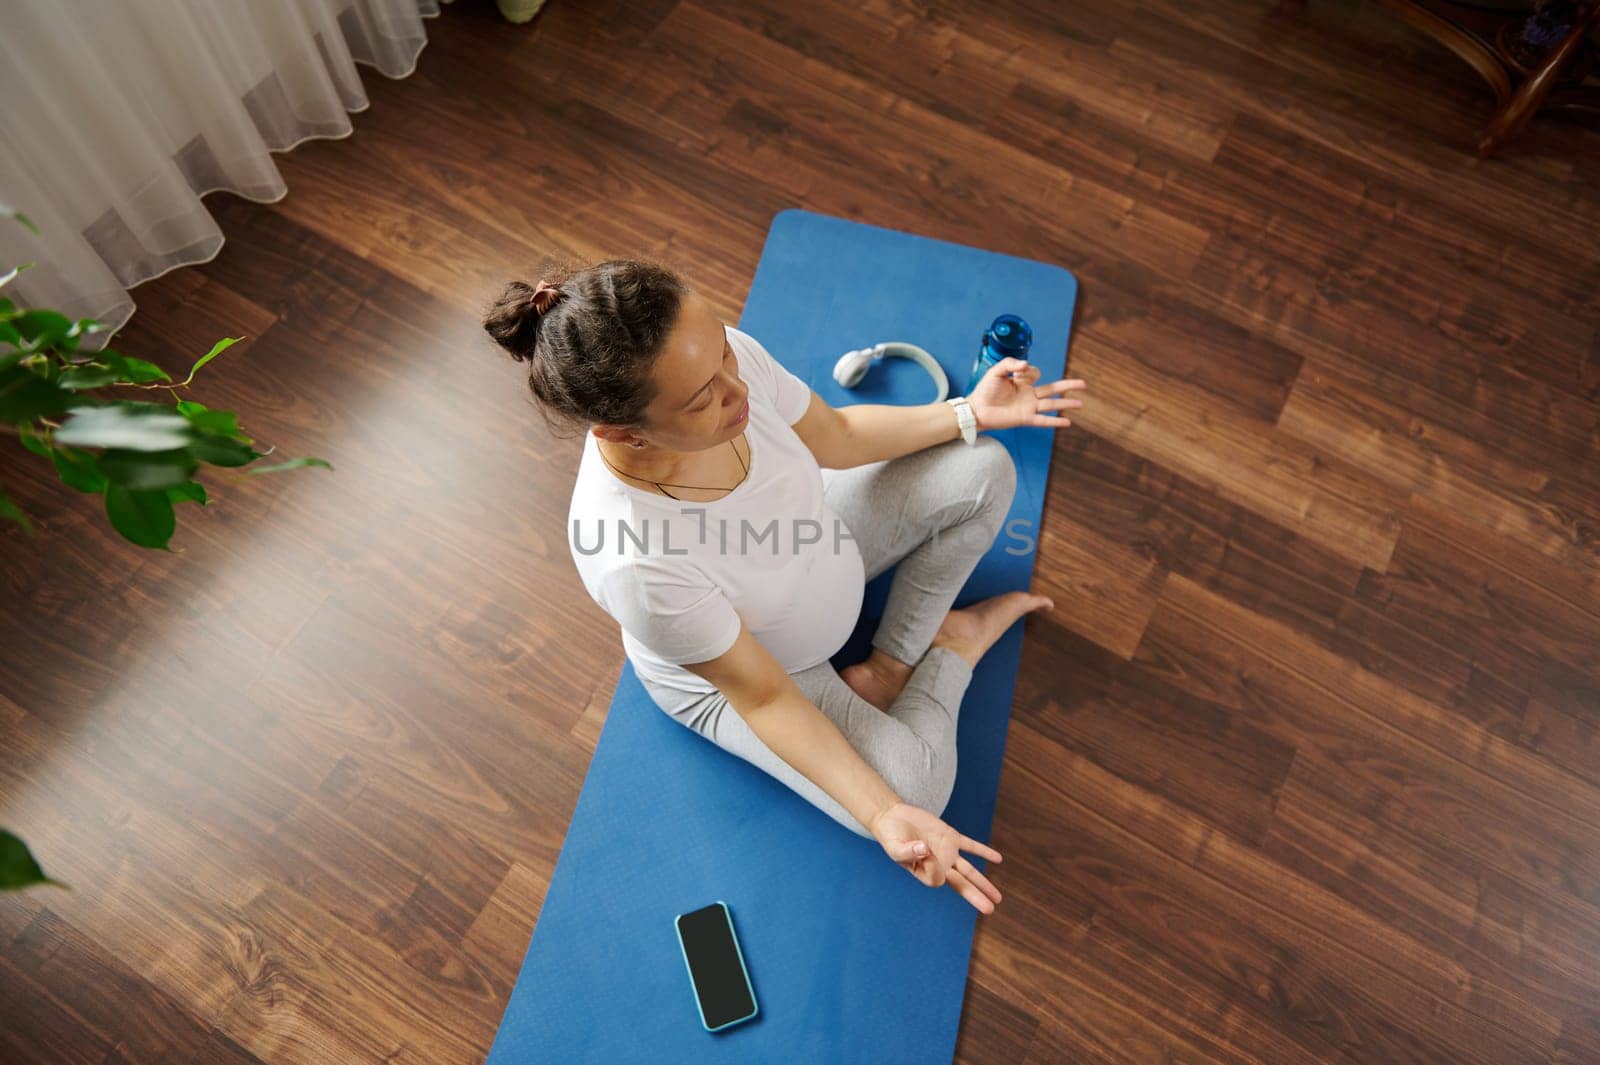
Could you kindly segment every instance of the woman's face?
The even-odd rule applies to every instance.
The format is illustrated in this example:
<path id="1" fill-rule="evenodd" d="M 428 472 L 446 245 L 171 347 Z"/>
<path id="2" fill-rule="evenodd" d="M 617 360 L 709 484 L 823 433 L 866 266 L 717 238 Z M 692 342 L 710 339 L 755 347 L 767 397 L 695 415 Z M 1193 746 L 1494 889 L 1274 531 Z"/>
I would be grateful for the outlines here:
<path id="1" fill-rule="evenodd" d="M 651 371 L 658 393 L 646 409 L 643 428 L 598 427 L 601 436 L 625 444 L 639 438 L 654 446 L 677 451 L 694 451 L 716 446 L 741 434 L 748 423 L 748 386 L 739 378 L 737 361 L 726 335 L 724 324 L 709 303 L 692 291 L 683 300 L 678 319 Z"/>

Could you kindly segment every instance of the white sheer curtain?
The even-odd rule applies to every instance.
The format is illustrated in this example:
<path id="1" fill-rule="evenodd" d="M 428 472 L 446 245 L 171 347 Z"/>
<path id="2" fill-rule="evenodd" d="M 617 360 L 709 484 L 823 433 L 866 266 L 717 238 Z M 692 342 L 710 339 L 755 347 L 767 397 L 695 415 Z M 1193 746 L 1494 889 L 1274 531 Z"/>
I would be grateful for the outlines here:
<path id="1" fill-rule="evenodd" d="M 422 19 L 439 15 L 439 0 L 0 0 L 0 202 L 27 216 L 41 231 L 36 235 L 15 219 L 0 218 L 0 273 L 26 262 L 34 263 L 1 292 L 20 306 L 54 308 L 71 318 L 97 318 L 109 327 L 82 345 L 97 351 L 135 310 L 128 288 L 179 266 L 213 259 L 225 239 L 199 196 L 222 188 L 261 202 L 278 201 L 288 190 L 270 154 L 312 138 L 342 138 L 353 132 L 349 114 L 369 106 L 355 63 L 366 63 L 392 79 L 410 75 L 427 38 Z"/>

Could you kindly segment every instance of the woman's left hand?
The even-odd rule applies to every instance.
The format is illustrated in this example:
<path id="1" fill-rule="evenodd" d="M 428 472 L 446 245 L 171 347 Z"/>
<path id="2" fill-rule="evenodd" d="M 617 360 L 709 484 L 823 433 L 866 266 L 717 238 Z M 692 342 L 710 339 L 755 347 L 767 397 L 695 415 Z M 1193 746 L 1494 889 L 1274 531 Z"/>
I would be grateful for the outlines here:
<path id="1" fill-rule="evenodd" d="M 1017 358 L 1004 358 L 990 368 L 971 391 L 968 398 L 977 421 L 977 430 L 998 429 L 1024 425 L 1058 428 L 1072 424 L 1069 418 L 1048 413 L 1083 406 L 1082 400 L 1057 398 L 1062 392 L 1086 390 L 1086 382 L 1080 379 L 1060 379 L 1043 386 L 1034 384 L 1042 374 L 1037 366 Z"/>
<path id="2" fill-rule="evenodd" d="M 1002 897 L 999 891 L 961 852 L 966 851 L 998 863 L 1002 860 L 1000 853 L 987 845 L 962 834 L 930 811 L 898 801 L 877 815 L 868 829 L 888 855 L 927 887 L 949 886 L 982 913 L 991 914 Z"/>

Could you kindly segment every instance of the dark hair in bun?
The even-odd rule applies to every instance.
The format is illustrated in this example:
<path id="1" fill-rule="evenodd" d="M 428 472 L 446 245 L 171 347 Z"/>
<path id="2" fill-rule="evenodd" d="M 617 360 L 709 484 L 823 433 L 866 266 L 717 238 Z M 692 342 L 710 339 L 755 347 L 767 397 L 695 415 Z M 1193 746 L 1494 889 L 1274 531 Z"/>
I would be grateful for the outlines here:
<path id="1" fill-rule="evenodd" d="M 655 392 L 649 373 L 678 317 L 688 286 L 674 271 L 648 260 L 618 259 L 581 267 L 563 265 L 544 271 L 538 284 L 512 280 L 484 313 L 483 328 L 513 358 L 529 364 L 529 386 L 548 422 L 584 431 L 595 422 L 636 427 Z"/>

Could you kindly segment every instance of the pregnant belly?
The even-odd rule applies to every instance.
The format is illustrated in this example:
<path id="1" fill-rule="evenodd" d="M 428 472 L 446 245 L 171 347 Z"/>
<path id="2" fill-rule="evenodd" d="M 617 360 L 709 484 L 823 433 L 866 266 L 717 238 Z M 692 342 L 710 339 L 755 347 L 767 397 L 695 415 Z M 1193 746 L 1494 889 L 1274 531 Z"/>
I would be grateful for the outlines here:
<path id="1" fill-rule="evenodd" d="M 821 546 L 810 558 L 785 620 L 785 642 L 788 646 L 791 668 L 802 668 L 829 657 L 843 645 L 853 631 L 864 597 L 864 569 L 860 555 L 853 543 L 846 541 L 836 553 L 831 544 Z"/>
<path id="2" fill-rule="evenodd" d="M 857 544 L 846 537 L 836 544 L 830 535 L 803 547 L 796 556 L 784 551 L 766 567 L 754 566 L 741 567 L 734 605 L 755 636 L 789 672 L 814 665 L 836 653 L 853 631 L 864 597 L 864 566 Z"/>

